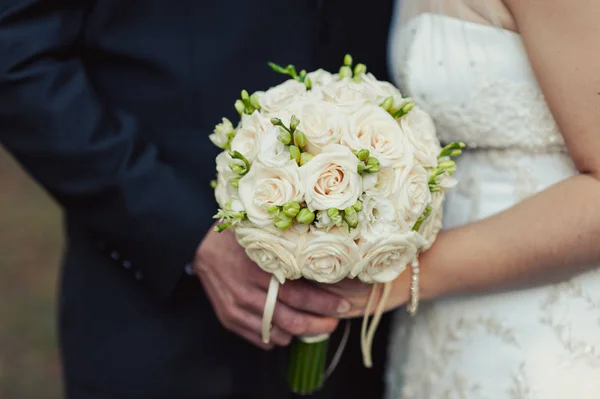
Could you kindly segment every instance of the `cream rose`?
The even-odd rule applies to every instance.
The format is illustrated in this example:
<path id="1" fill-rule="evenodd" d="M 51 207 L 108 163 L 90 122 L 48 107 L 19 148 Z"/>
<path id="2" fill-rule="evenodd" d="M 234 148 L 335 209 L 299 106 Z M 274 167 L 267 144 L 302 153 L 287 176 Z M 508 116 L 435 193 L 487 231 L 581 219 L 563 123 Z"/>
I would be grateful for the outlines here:
<path id="1" fill-rule="evenodd" d="M 238 131 L 231 142 L 231 150 L 240 152 L 249 162 L 253 162 L 257 156 L 259 148 L 259 144 L 261 137 L 267 134 L 273 127 L 269 119 L 260 114 L 260 112 L 256 111 L 251 115 L 242 114 L 241 121 Z"/>
<path id="2" fill-rule="evenodd" d="M 364 92 L 364 87 L 359 84 L 347 79 L 334 81 L 316 90 L 315 91 L 314 95 L 319 95 L 323 100 L 334 104 L 348 113 L 354 113 L 368 104 L 370 99 Z"/>
<path id="3" fill-rule="evenodd" d="M 362 193 L 362 180 L 357 171 L 359 159 L 346 147 L 339 145 L 331 145 L 324 148 L 322 153 L 316 156 L 310 161 L 300 168 L 300 175 L 304 190 L 306 205 L 311 211 L 320 210 L 327 210 L 331 208 L 344 209 L 353 205 Z"/>
<path id="4" fill-rule="evenodd" d="M 382 108 L 375 105 L 367 105 L 353 115 L 349 120 L 348 129 L 344 131 L 341 139 L 341 143 L 347 146 L 352 150 L 368 149 L 374 157 L 378 159 L 382 167 L 396 167 L 403 166 L 411 162 L 413 155 L 413 148 L 408 141 L 395 119 Z"/>
<path id="5" fill-rule="evenodd" d="M 217 202 L 222 209 L 224 209 L 227 202 L 238 197 L 236 189 L 231 185 L 230 181 L 239 176 L 229 169 L 229 164 L 232 160 L 227 152 L 222 152 L 216 157 L 217 180 L 217 186 L 215 189 L 215 197 Z"/>
<path id="6" fill-rule="evenodd" d="M 322 69 L 318 69 L 316 71 L 308 73 L 307 76 L 311 81 L 313 87 L 318 86 L 322 86 L 327 85 L 334 81 L 335 76 L 329 72 Z"/>
<path id="7" fill-rule="evenodd" d="M 361 84 L 364 95 L 377 105 L 381 105 L 386 98 L 391 97 L 394 99 L 394 105 L 402 104 L 406 100 L 403 100 L 402 95 L 396 87 L 389 82 L 377 80 L 370 72 L 361 76 L 360 86 Z"/>
<path id="8" fill-rule="evenodd" d="M 429 249 L 433 244 L 439 232 L 441 231 L 443 223 L 443 205 L 444 195 L 442 192 L 432 193 L 431 213 L 423 222 L 419 231 L 419 232 L 427 242 L 423 250 Z"/>
<path id="9" fill-rule="evenodd" d="M 432 200 L 428 182 L 429 177 L 427 171 L 421 166 L 417 164 L 413 166 L 407 174 L 405 179 L 400 183 L 398 191 L 394 193 L 393 199 L 395 207 L 400 219 L 406 222 L 412 227 L 425 210 Z"/>
<path id="10" fill-rule="evenodd" d="M 402 169 L 396 169 L 388 167 L 389 168 L 383 168 L 377 173 L 367 173 L 363 175 L 363 188 L 365 193 L 372 196 L 379 195 L 386 197 L 390 197 L 398 188 L 403 179 L 402 174 Z"/>
<path id="11" fill-rule="evenodd" d="M 404 133 L 408 138 L 414 149 L 414 155 L 417 161 L 425 167 L 433 167 L 437 166 L 437 158 L 440 153 L 442 148 L 436 133 L 436 129 L 432 119 L 428 114 L 416 106 L 412 111 L 398 121 L 400 127 Z"/>
<path id="12" fill-rule="evenodd" d="M 308 234 L 304 247 L 300 252 L 298 258 L 299 267 L 304 277 L 308 279 L 323 283 L 331 284 L 340 281 L 348 276 L 356 263 L 360 261 L 360 258 L 357 245 L 347 233 L 347 230 L 337 229 L 333 229 L 328 232 L 312 231 Z"/>
<path id="13" fill-rule="evenodd" d="M 235 229 L 236 237 L 241 246 L 244 247 L 249 258 L 253 261 L 263 270 L 274 275 L 280 283 L 284 283 L 286 279 L 291 280 L 300 278 L 302 274 L 296 260 L 299 248 L 303 241 L 305 234 L 298 234 L 291 230 L 284 232 L 275 233 L 265 229 L 242 226 Z"/>
<path id="14" fill-rule="evenodd" d="M 240 179 L 239 184 L 239 197 L 244 206 L 249 220 L 258 226 L 265 227 L 273 223 L 273 218 L 268 212 L 268 208 L 274 205 L 281 206 L 290 201 L 302 201 L 303 193 L 302 185 L 300 180 L 299 169 L 295 161 L 290 160 L 284 166 L 277 168 L 271 168 L 259 162 L 255 162 L 251 167 L 250 172 Z"/>
<path id="15" fill-rule="evenodd" d="M 404 233 L 388 234 L 384 236 L 362 237 L 358 244 L 362 259 L 352 271 L 352 276 L 357 276 L 362 281 L 366 283 L 383 283 L 393 281 L 406 269 L 406 265 L 414 260 L 418 252 L 426 243 L 422 236 L 414 231 Z"/>
<path id="16" fill-rule="evenodd" d="M 359 213 L 360 229 L 362 235 L 386 235 L 397 231 L 402 228 L 406 230 L 410 230 L 405 223 L 398 221 L 394 204 L 386 197 L 379 195 L 372 196 L 365 193 L 361 199 L 363 203 L 363 210 Z"/>
<path id="17" fill-rule="evenodd" d="M 339 144 L 340 140 L 347 116 L 334 105 L 320 100 L 309 99 L 292 104 L 289 109 L 291 114 L 296 115 L 300 121 L 299 130 L 305 133 L 307 139 L 306 150 L 314 155 L 321 153 L 323 148 L 331 144 Z"/>
<path id="18" fill-rule="evenodd" d="M 292 79 L 290 79 L 280 84 L 271 88 L 265 92 L 256 92 L 261 108 L 261 112 L 268 113 L 276 113 L 283 109 L 300 96 L 306 95 L 307 90 L 304 84 Z"/>

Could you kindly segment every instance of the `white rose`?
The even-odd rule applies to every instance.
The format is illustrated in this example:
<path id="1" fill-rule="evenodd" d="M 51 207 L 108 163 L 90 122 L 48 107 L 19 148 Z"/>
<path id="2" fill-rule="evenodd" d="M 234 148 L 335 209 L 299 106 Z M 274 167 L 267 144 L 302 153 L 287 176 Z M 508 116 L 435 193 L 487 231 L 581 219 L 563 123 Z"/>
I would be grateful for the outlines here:
<path id="1" fill-rule="evenodd" d="M 425 241 L 421 235 L 413 231 L 402 233 L 388 234 L 371 238 L 364 238 L 359 241 L 359 248 L 362 258 L 362 262 L 358 263 L 352 272 L 352 276 L 358 276 L 361 281 L 368 283 L 383 283 L 392 281 L 398 277 L 405 269 L 407 264 L 414 260 L 418 252 L 425 243 Z"/>
<path id="2" fill-rule="evenodd" d="M 319 100 L 314 100 L 302 101 L 292 104 L 289 109 L 291 114 L 294 114 L 300 121 L 299 130 L 305 133 L 307 140 L 306 151 L 314 155 L 321 153 L 323 148 L 331 144 L 339 144 L 342 132 L 345 127 L 345 119 L 348 117 L 340 111 L 337 107 L 329 103 Z"/>
<path id="3" fill-rule="evenodd" d="M 222 123 L 218 124 L 215 128 L 213 134 L 209 135 L 209 138 L 213 144 L 222 149 L 226 149 L 229 145 L 230 140 L 235 134 L 234 128 L 231 122 L 226 118 L 222 118 Z"/>
<path id="4" fill-rule="evenodd" d="M 432 195 L 433 197 L 431 205 L 431 213 L 423 222 L 419 230 L 419 232 L 427 242 L 423 250 L 429 249 L 433 244 L 439 232 L 441 231 L 443 222 L 443 206 L 444 194 L 441 192 L 437 192 Z"/>
<path id="5" fill-rule="evenodd" d="M 393 197 L 394 204 L 400 219 L 403 220 L 412 227 L 423 213 L 432 200 L 428 184 L 429 176 L 427 171 L 421 166 L 417 164 L 411 168 L 406 177 L 400 184 L 397 192 L 394 193 Z"/>
<path id="6" fill-rule="evenodd" d="M 341 229 L 334 229 L 328 232 L 311 231 L 308 235 L 303 249 L 299 253 L 298 261 L 299 267 L 304 277 L 308 279 L 323 283 L 331 284 L 340 281 L 348 276 L 353 268 L 360 259 L 357 245 L 345 231 Z"/>
<path id="7" fill-rule="evenodd" d="M 237 199 L 237 190 L 231 185 L 230 181 L 239 176 L 228 167 L 232 159 L 227 152 L 221 152 L 216 158 L 217 180 L 217 186 L 215 189 L 215 197 L 217 202 L 222 209 L 224 209 L 227 202 L 233 199 Z"/>
<path id="8" fill-rule="evenodd" d="M 313 95 L 318 96 L 327 102 L 333 103 L 348 113 L 352 113 L 357 111 L 369 103 L 370 99 L 364 92 L 364 87 L 357 83 L 347 79 L 334 81 L 326 85 L 314 90 Z"/>
<path id="9" fill-rule="evenodd" d="M 378 159 L 382 167 L 397 167 L 405 165 L 411 162 L 413 155 L 413 149 L 395 119 L 382 108 L 376 105 L 367 105 L 357 112 L 350 118 L 348 127 L 342 136 L 341 143 L 347 146 L 352 150 L 368 149 L 372 155 Z"/>
<path id="10" fill-rule="evenodd" d="M 299 249 L 304 235 L 297 234 L 291 229 L 285 232 L 275 233 L 265 229 L 243 226 L 235 228 L 236 237 L 241 246 L 244 247 L 249 258 L 253 261 L 263 270 L 274 275 L 280 283 L 284 283 L 286 279 L 291 280 L 300 278 L 302 275 L 296 260 Z"/>
<path id="11" fill-rule="evenodd" d="M 308 73 L 307 76 L 311 81 L 313 87 L 318 86 L 323 86 L 328 84 L 334 81 L 335 76 L 329 72 L 322 69 L 318 69 L 318 70 Z"/>
<path id="12" fill-rule="evenodd" d="M 261 137 L 267 134 L 267 132 L 273 128 L 273 126 L 268 118 L 266 118 L 257 111 L 256 111 L 251 115 L 242 114 L 241 121 L 238 131 L 231 142 L 231 150 L 238 151 L 251 163 L 256 159 L 259 148 L 259 142 Z"/>
<path id="13" fill-rule="evenodd" d="M 293 79 L 290 79 L 277 86 L 271 88 L 265 92 L 256 92 L 261 109 L 262 112 L 269 113 L 276 113 L 287 106 L 299 96 L 305 96 L 307 91 L 305 85 Z"/>
<path id="14" fill-rule="evenodd" d="M 346 147 L 339 145 L 331 145 L 324 148 L 322 152 L 300 168 L 301 181 L 304 187 L 305 200 L 308 208 L 312 211 L 319 210 L 327 210 L 331 208 L 344 209 L 353 205 L 362 193 L 362 180 L 357 171 L 359 159 Z"/>
<path id="15" fill-rule="evenodd" d="M 399 105 L 407 101 L 402 98 L 402 95 L 396 87 L 389 82 L 377 80 L 374 75 L 368 73 L 361 76 L 360 84 L 363 88 L 364 95 L 377 105 L 381 105 L 386 98 L 391 97 L 394 99 L 394 105 Z"/>
<path id="16" fill-rule="evenodd" d="M 437 158 L 440 153 L 442 148 L 436 133 L 436 129 L 433 121 L 429 115 L 418 107 L 415 108 L 402 118 L 398 122 L 402 130 L 407 137 L 414 148 L 414 155 L 417 161 L 425 167 L 433 167 L 437 166 Z"/>
<path id="17" fill-rule="evenodd" d="M 282 167 L 290 161 L 290 155 L 284 144 L 278 139 L 279 131 L 279 127 L 272 127 L 266 134 L 261 136 L 259 140 L 259 148 L 257 158 L 261 163 L 269 167 L 275 168 Z"/>
<path id="18" fill-rule="evenodd" d="M 281 206 L 290 201 L 302 201 L 303 192 L 298 171 L 298 167 L 295 161 L 290 160 L 283 167 L 275 168 L 271 168 L 259 162 L 255 162 L 252 166 L 249 173 L 240 179 L 239 184 L 239 197 L 244 206 L 249 220 L 258 226 L 267 227 L 273 223 L 273 218 L 268 212 L 268 208 L 274 205 Z"/>

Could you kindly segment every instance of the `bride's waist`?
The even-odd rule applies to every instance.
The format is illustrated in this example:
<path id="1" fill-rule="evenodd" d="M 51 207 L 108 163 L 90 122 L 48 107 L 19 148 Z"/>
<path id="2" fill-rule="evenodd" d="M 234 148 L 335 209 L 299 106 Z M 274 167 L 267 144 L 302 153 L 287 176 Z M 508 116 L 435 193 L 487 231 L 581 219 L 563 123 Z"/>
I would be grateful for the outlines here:
<path id="1" fill-rule="evenodd" d="M 456 188 L 449 191 L 446 201 L 446 208 L 445 227 L 453 227 L 497 213 L 532 195 L 577 173 L 572 161 L 568 154 L 560 151 L 543 153 L 534 153 L 517 149 L 493 150 L 481 150 L 467 150 L 457 161 L 457 171 L 455 176 L 459 182 Z"/>

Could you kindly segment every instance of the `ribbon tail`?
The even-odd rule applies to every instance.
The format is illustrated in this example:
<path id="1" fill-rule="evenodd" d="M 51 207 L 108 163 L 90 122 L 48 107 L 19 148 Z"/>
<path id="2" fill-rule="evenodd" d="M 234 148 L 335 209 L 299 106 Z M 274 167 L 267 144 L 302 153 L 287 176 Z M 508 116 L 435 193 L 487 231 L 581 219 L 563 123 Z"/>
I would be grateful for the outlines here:
<path id="1" fill-rule="evenodd" d="M 278 292 L 280 284 L 276 277 L 272 275 L 270 282 L 267 294 L 265 305 L 263 312 L 262 325 L 262 341 L 267 345 L 270 341 L 270 335 L 272 327 L 272 321 L 275 308 L 277 302 Z"/>

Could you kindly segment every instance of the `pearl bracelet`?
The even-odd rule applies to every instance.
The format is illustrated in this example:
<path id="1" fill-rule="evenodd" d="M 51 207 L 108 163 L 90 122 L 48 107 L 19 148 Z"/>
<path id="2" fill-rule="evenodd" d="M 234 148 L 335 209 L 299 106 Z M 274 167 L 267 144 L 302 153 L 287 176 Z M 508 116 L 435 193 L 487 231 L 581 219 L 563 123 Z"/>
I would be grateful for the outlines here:
<path id="1" fill-rule="evenodd" d="M 418 309 L 419 301 L 420 297 L 419 284 L 419 261 L 417 257 L 411 264 L 411 268 L 412 276 L 411 274 L 410 296 L 410 300 L 407 310 L 410 315 L 413 316 L 415 315 Z"/>

